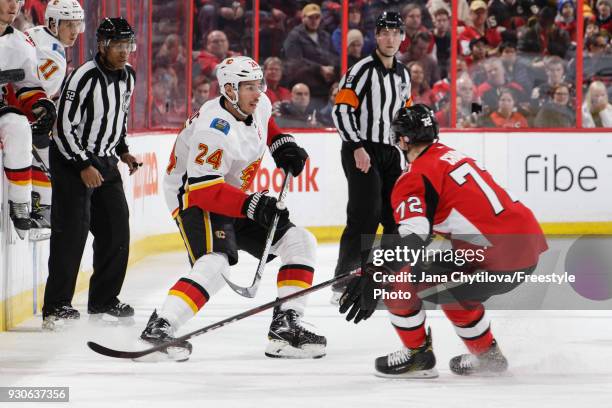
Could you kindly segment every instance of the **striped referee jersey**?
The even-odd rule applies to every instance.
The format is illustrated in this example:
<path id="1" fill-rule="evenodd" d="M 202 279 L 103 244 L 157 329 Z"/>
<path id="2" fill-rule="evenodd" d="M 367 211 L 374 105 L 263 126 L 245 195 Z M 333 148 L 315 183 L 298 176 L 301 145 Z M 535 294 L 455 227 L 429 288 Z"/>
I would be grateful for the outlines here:
<path id="1" fill-rule="evenodd" d="M 58 117 L 53 139 L 62 155 L 68 160 L 74 163 L 81 170 L 92 164 L 87 155 L 103 157 L 127 152 L 128 148 L 125 139 L 127 131 L 127 120 L 135 79 L 135 72 L 129 64 L 123 70 L 111 71 L 105 68 L 97 55 L 95 59 L 88 61 L 73 71 L 63 84 L 58 109 Z"/>
<path id="2" fill-rule="evenodd" d="M 332 115 L 336 127 L 343 141 L 354 144 L 354 149 L 361 147 L 363 141 L 392 145 L 391 122 L 396 112 L 403 106 L 410 106 L 412 102 L 410 97 L 411 93 L 410 77 L 407 69 L 395 57 L 392 69 L 386 69 L 375 50 L 371 55 L 362 59 L 350 68 L 341 80 Z"/>

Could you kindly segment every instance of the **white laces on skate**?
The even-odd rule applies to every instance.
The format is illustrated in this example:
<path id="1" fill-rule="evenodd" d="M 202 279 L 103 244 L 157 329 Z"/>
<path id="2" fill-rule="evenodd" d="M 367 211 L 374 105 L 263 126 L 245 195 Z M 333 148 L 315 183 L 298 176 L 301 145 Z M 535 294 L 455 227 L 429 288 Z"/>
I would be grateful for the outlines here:
<path id="1" fill-rule="evenodd" d="M 295 311 L 291 309 L 286 312 L 289 316 L 289 320 L 296 326 L 300 328 L 305 334 L 315 335 L 317 334 L 312 331 L 307 328 L 311 327 L 313 330 L 315 326 L 301 319 L 300 315 Z"/>
<path id="2" fill-rule="evenodd" d="M 476 368 L 480 365 L 480 361 L 477 356 L 476 356 L 472 354 L 466 354 L 462 355 L 459 363 L 459 367 L 462 369 L 469 369 Z"/>
<path id="3" fill-rule="evenodd" d="M 387 357 L 389 366 L 400 365 L 404 363 L 408 362 L 412 354 L 412 350 L 407 348 L 403 348 L 403 349 L 397 351 L 389 354 Z"/>

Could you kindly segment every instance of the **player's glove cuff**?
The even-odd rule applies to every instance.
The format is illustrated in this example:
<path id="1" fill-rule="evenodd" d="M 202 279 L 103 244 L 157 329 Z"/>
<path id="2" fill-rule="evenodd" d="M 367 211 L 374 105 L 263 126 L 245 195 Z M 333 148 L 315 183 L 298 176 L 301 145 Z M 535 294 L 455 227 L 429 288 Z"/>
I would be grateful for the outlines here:
<path id="1" fill-rule="evenodd" d="M 287 173 L 290 171 L 294 176 L 298 176 L 303 170 L 305 163 L 309 156 L 305 150 L 297 144 L 294 137 L 288 134 L 279 134 L 273 138 L 269 148 L 277 167 L 283 169 Z"/>

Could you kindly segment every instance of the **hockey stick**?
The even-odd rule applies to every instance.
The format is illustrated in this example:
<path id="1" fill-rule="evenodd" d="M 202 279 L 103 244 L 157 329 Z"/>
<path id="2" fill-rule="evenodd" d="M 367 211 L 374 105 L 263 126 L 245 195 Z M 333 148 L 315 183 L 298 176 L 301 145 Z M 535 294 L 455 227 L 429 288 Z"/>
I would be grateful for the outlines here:
<path id="1" fill-rule="evenodd" d="M 252 284 L 248 287 L 242 287 L 231 282 L 226 276 L 222 274 L 224 280 L 225 280 L 232 290 L 244 297 L 253 298 L 257 292 L 263 272 L 265 267 L 275 234 L 280 215 L 277 213 L 274 218 L 267 235 L 263 253 L 260 259 Z M 283 183 L 276 206 L 281 210 L 286 208 L 284 201 L 287 193 L 292 176 L 291 171 L 285 174 Z"/>
<path id="2" fill-rule="evenodd" d="M 8 70 L 0 70 L 0 85 L 4 85 L 4 84 L 22 81 L 25 77 L 25 71 L 22 69 L 10 69 Z"/>
<path id="3" fill-rule="evenodd" d="M 40 163 L 40 167 L 48 178 L 50 180 L 51 180 L 51 176 L 49 168 L 47 167 L 38 152 L 36 148 L 37 147 L 32 146 L 32 154 L 35 159 Z"/>
<path id="4" fill-rule="evenodd" d="M 179 337 L 172 341 L 139 351 L 123 351 L 111 349 L 91 341 L 87 342 L 89 348 L 98 353 L 109 357 L 129 359 L 137 358 L 175 346 L 193 337 L 198 336 L 259 313 L 266 310 L 271 309 L 290 300 L 301 297 L 329 286 L 337 282 L 341 282 L 353 277 L 360 273 L 360 269 L 343 274 L 311 287 L 274 300 L 241 313 L 227 318 L 220 321 L 196 330 Z"/>

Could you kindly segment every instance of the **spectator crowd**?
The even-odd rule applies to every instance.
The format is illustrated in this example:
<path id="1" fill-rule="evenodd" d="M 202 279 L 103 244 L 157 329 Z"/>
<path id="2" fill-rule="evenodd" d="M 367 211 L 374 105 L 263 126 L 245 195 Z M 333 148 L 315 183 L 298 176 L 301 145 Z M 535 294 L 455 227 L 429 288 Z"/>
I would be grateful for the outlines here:
<path id="1" fill-rule="evenodd" d="M 451 127 L 450 109 L 451 33 L 451 0 L 350 0 L 348 8 L 347 67 L 342 67 L 342 0 L 259 0 L 258 33 L 253 30 L 255 17 L 252 0 L 193 0 L 192 7 L 176 1 L 151 0 L 152 62 L 146 112 L 150 112 L 148 126 L 155 128 L 179 128 L 188 115 L 209 99 L 219 95 L 215 74 L 216 65 L 225 58 L 238 55 L 253 55 L 254 35 L 258 40 L 258 58 L 263 67 L 268 89 L 266 93 L 273 103 L 275 115 L 284 126 L 302 128 L 332 127 L 330 112 L 337 86 L 343 70 L 374 51 L 375 18 L 384 10 L 396 11 L 401 14 L 406 35 L 397 58 L 407 66 L 411 75 L 412 99 L 433 107 L 442 126 Z M 456 123 L 459 128 L 490 127 L 576 127 L 577 37 L 583 35 L 583 96 L 581 110 L 584 126 L 606 126 L 612 80 L 612 0 L 584 0 L 584 34 L 578 33 L 576 0 L 458 0 L 457 61 Z M 21 26 L 25 28 L 42 23 L 47 0 L 25 0 Z M 193 31 L 176 21 L 187 21 L 193 19 Z"/>

